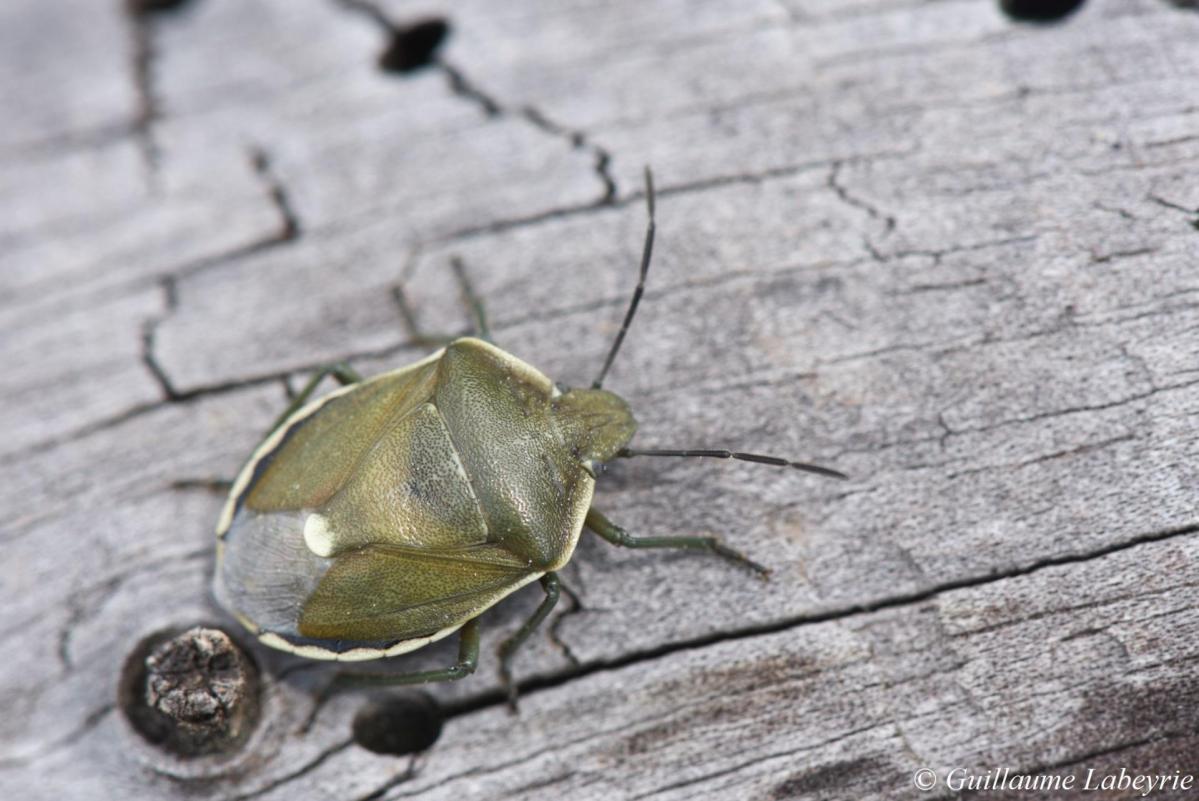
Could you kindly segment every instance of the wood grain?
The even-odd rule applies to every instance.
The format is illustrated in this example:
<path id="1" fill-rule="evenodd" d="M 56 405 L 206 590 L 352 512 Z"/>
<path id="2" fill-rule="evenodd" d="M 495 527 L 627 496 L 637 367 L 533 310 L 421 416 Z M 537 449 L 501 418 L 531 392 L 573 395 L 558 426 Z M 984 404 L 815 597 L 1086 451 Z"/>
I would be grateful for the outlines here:
<path id="1" fill-rule="evenodd" d="M 735 3 L 426 2 L 420 16 L 445 15 L 453 29 L 437 64 L 403 76 L 376 68 L 390 31 L 417 18 L 411 4 L 326 2 L 199 0 L 173 12 L 133 18 L 117 3 L 14 1 L 0 10 L 2 80 L 0 335 L 6 357 L 0 471 L 4 658 L 0 679 L 0 797 L 29 799 L 784 798 L 948 798 L 951 769 L 1075 776 L 1196 771 L 1199 522 L 1193 511 L 1199 379 L 1197 283 L 1199 14 L 1158 0 L 1093 0 L 1059 25 L 1022 26 L 982 0 L 779 0 Z M 657 176 L 659 239 L 644 305 L 607 383 L 637 410 L 640 447 L 731 447 L 832 464 L 853 476 L 842 484 L 754 465 L 643 459 L 610 466 L 596 503 L 632 533 L 714 533 L 775 569 L 770 583 L 701 555 L 622 552 L 586 537 L 562 580 L 577 596 L 515 663 L 525 689 L 518 718 L 500 697 L 494 647 L 539 601 L 532 587 L 484 617 L 484 662 L 471 680 L 428 690 L 449 715 L 439 741 L 418 756 L 377 755 L 355 744 L 350 725 L 364 697 L 340 695 L 300 734 L 323 670 L 285 655 L 255 651 L 267 683 L 261 728 L 232 762 L 178 761 L 139 740 L 116 703 L 124 660 L 151 634 L 207 622 L 238 630 L 211 601 L 212 530 L 222 499 L 201 483 L 231 477 L 305 372 L 339 358 L 370 374 L 416 359 L 391 294 L 401 284 L 427 327 L 458 333 L 468 325 L 448 263 L 459 255 L 488 305 L 497 342 L 568 385 L 594 378 L 632 287 L 645 219 L 640 172 L 648 162 Z M 446 665 L 456 647 L 447 641 L 396 661 L 405 670 Z M 921 766 L 941 777 L 928 794 L 912 785 Z M 1034 797 L 1079 798 L 1080 790 L 1052 790 Z"/>

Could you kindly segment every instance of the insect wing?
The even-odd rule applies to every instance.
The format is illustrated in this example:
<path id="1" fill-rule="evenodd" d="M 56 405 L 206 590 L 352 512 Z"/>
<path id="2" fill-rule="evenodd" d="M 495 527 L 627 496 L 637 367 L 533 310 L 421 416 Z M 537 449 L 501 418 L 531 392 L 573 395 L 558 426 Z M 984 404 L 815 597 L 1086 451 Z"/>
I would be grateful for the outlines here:
<path id="1" fill-rule="evenodd" d="M 334 393 L 303 408 L 259 449 L 234 488 L 234 499 L 252 510 L 263 512 L 319 507 L 342 487 L 364 453 L 377 442 L 381 434 L 429 398 L 436 378 L 437 360 L 436 355 L 401 370 L 394 371 Z"/>
<path id="2" fill-rule="evenodd" d="M 369 545 L 337 557 L 303 607 L 298 628 L 303 637 L 327 640 L 341 639 L 363 641 L 400 640 L 428 638 L 435 633 L 460 626 L 507 595 L 540 576 L 495 543 L 453 549 L 428 549 L 389 545 Z"/>

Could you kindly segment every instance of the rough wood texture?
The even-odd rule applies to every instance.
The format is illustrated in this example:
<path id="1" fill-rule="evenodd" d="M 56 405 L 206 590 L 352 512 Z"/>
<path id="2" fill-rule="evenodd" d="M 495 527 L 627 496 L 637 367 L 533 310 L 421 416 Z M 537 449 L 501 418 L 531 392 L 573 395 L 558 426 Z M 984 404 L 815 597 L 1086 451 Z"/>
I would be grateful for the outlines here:
<path id="1" fill-rule="evenodd" d="M 12 0 L 0 8 L 3 309 L 2 567 L 0 797 L 28 799 L 931 798 L 912 784 L 918 767 L 1053 774 L 1194 773 L 1199 762 L 1199 520 L 1196 515 L 1199 331 L 1198 13 L 1156 0 L 1093 0 L 1059 26 L 1018 26 L 984 0 L 773 0 L 769 2 L 425 2 L 454 26 L 440 65 L 402 77 L 376 69 L 387 31 L 360 3 L 199 0 L 174 13 L 134 20 L 116 2 Z M 217 497 L 194 482 L 232 476 L 302 373 L 335 358 L 372 373 L 414 359 L 389 291 L 401 281 L 429 327 L 465 328 L 447 259 L 463 256 L 492 313 L 498 342 L 568 384 L 592 379 L 632 284 L 644 218 L 638 173 L 649 162 L 658 174 L 660 238 L 649 293 L 609 383 L 639 411 L 639 445 L 737 447 L 832 463 L 855 477 L 843 485 L 749 465 L 647 461 L 614 465 L 601 484 L 601 506 L 633 532 L 714 532 L 776 569 L 770 584 L 702 556 L 619 552 L 587 538 L 563 577 L 583 606 L 564 609 L 515 665 L 526 686 L 520 717 L 508 716 L 498 692 L 492 648 L 538 601 L 533 587 L 484 618 L 485 660 L 475 678 L 430 692 L 452 710 L 439 741 L 416 758 L 374 754 L 354 744 L 349 725 L 363 697 L 341 695 L 300 735 L 322 672 L 281 655 L 257 652 L 268 681 L 261 728 L 230 765 L 176 761 L 140 742 L 115 704 L 124 660 L 150 634 L 204 622 L 233 627 L 208 598 Z M 451 642 L 403 658 L 405 668 L 452 660 Z M 374 9 L 398 23 L 416 7 L 396 1 Z"/>

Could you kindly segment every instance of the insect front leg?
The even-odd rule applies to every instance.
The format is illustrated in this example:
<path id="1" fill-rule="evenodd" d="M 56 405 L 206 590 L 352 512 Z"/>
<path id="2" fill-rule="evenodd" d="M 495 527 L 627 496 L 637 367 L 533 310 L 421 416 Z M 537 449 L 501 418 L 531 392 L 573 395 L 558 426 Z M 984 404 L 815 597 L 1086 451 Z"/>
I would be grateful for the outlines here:
<path id="1" fill-rule="evenodd" d="M 586 516 L 585 523 L 586 527 L 614 545 L 630 548 L 666 548 L 702 550 L 753 570 L 765 578 L 771 571 L 764 566 L 751 560 L 739 552 L 726 546 L 717 537 L 685 536 L 653 537 L 649 536 L 634 536 L 612 522 L 595 508 L 590 508 Z"/>
<path id="2" fill-rule="evenodd" d="M 272 425 L 265 438 L 268 438 L 295 412 L 305 405 L 314 392 L 316 388 L 325 377 L 332 376 L 343 386 L 360 382 L 363 378 L 346 363 L 340 362 L 322 367 L 316 371 L 302 389 L 294 396 L 289 404 Z"/>
<path id="3" fill-rule="evenodd" d="M 281 427 L 292 414 L 305 404 L 325 377 L 332 376 L 343 385 L 353 384 L 362 380 L 360 375 L 345 363 L 335 363 L 321 368 L 312 376 L 299 393 L 294 396 L 287 407 L 276 419 L 263 437 L 264 442 Z M 171 483 L 172 488 L 186 490 L 199 489 L 222 494 L 228 493 L 234 482 L 226 479 L 198 478 L 177 480 Z"/>
<path id="4" fill-rule="evenodd" d="M 455 256 L 451 260 L 451 265 L 459 282 L 463 300 L 471 314 L 475 335 L 481 339 L 493 344 L 484 303 L 477 294 L 467 275 L 464 264 L 460 258 Z"/>
<path id="5" fill-rule="evenodd" d="M 405 673 L 376 673 L 338 672 L 316 698 L 313 708 L 301 731 L 308 730 L 326 701 L 335 694 L 345 689 L 365 687 L 394 686 L 456 681 L 471 675 L 477 667 L 480 644 L 479 624 L 477 617 L 464 624 L 459 633 L 459 646 L 458 661 L 445 668 Z"/>
<path id="6" fill-rule="evenodd" d="M 490 343 L 494 344 L 491 334 L 484 304 L 476 292 L 467 274 L 462 260 L 456 256 L 451 258 L 451 266 L 459 283 L 463 301 L 472 317 L 473 335 Z M 435 334 L 425 331 L 418 322 L 414 310 L 401 286 L 396 286 L 391 291 L 413 344 L 426 347 L 443 347 L 459 337 L 449 334 Z"/>
<path id="7" fill-rule="evenodd" d="M 515 653 L 531 634 L 546 618 L 559 600 L 560 592 L 560 583 L 556 573 L 550 571 L 539 579 L 546 595 L 542 602 L 516 633 L 501 643 L 499 650 L 501 681 L 505 689 L 510 709 L 516 711 L 518 689 L 512 679 L 510 664 Z"/>

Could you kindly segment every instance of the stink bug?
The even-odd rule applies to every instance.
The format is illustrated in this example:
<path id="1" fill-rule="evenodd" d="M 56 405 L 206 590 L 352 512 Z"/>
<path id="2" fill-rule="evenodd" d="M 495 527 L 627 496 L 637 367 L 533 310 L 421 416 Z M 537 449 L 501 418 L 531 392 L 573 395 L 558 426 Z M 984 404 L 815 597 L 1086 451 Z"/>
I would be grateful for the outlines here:
<path id="1" fill-rule="evenodd" d="M 539 579 L 546 596 L 533 616 L 500 647 L 501 675 L 512 693 L 509 663 L 515 651 L 552 609 L 560 593 L 556 572 L 570 560 L 584 526 L 616 546 L 701 549 L 765 574 L 767 570 L 709 536 L 634 537 L 591 506 L 597 468 L 617 456 L 697 456 L 751 461 L 844 478 L 833 469 L 766 456 L 715 450 L 635 450 L 628 447 L 637 425 L 625 400 L 601 387 L 642 297 L 654 239 L 654 194 L 649 170 L 645 173 L 649 218 L 637 285 L 619 331 L 591 388 L 562 390 L 536 369 L 490 343 L 485 318 L 459 262 L 453 263 L 475 315 L 479 336 L 455 339 L 417 363 L 364 381 L 344 365 L 318 372 L 280 418 L 236 478 L 219 522 L 215 595 L 264 644 L 315 659 L 351 661 L 393 657 L 460 631 L 459 662 L 445 669 L 403 674 L 341 674 L 334 683 L 407 684 L 460 679 L 476 669 L 479 644 L 478 616 L 515 590 Z M 345 386 L 309 403 L 318 381 L 331 374 Z"/>

